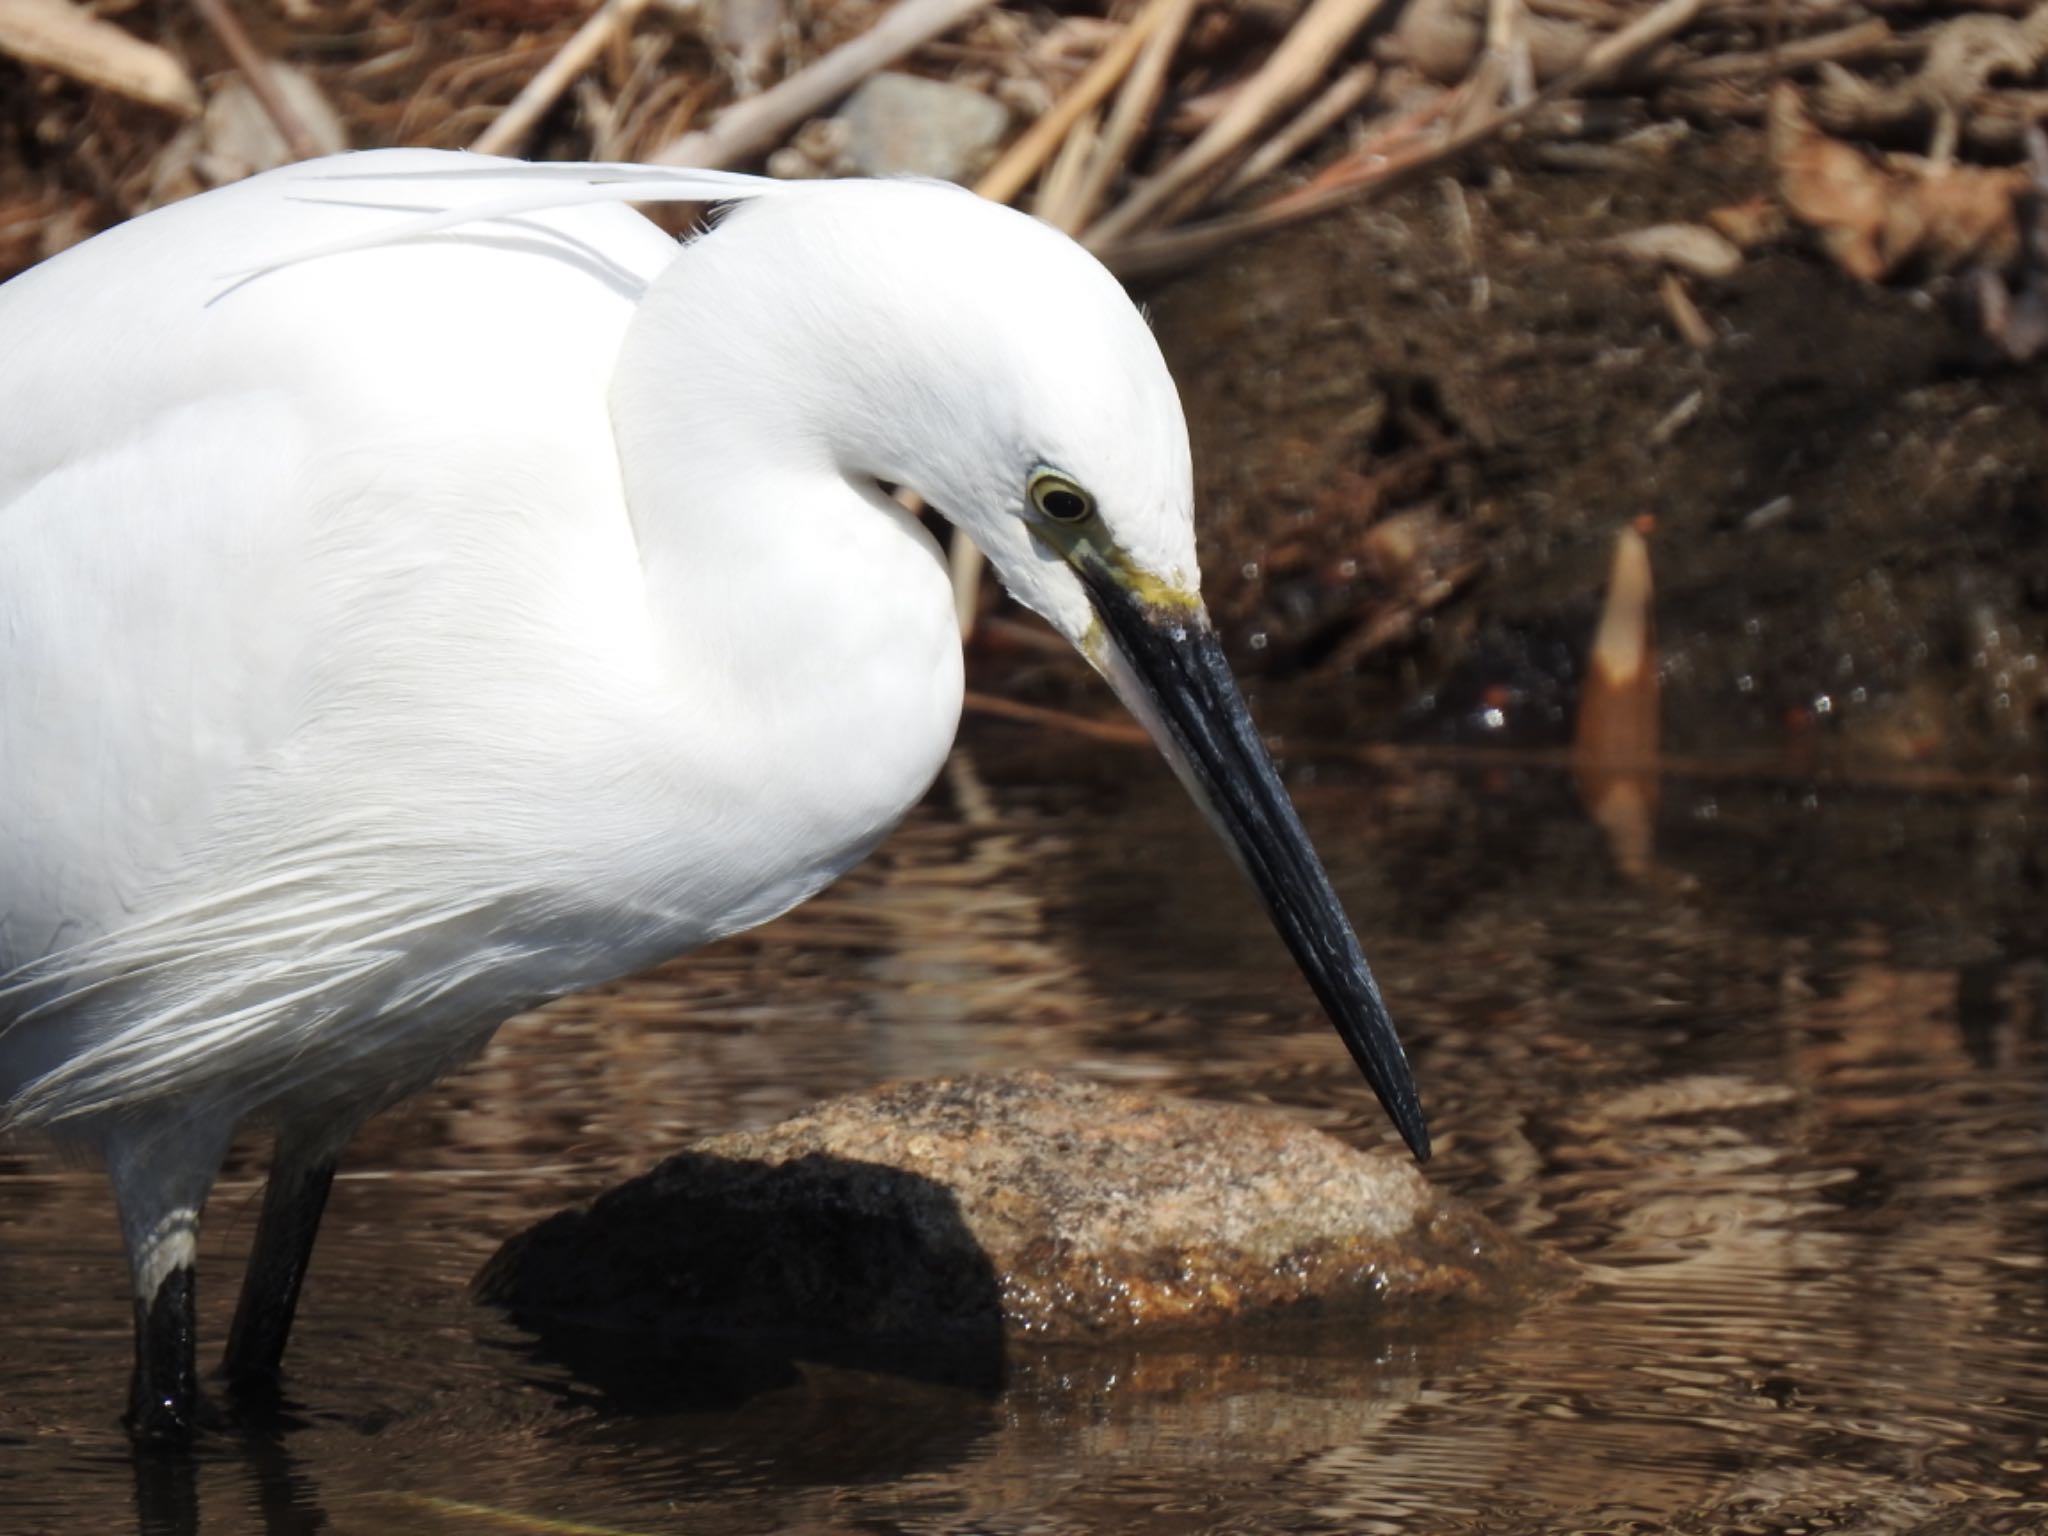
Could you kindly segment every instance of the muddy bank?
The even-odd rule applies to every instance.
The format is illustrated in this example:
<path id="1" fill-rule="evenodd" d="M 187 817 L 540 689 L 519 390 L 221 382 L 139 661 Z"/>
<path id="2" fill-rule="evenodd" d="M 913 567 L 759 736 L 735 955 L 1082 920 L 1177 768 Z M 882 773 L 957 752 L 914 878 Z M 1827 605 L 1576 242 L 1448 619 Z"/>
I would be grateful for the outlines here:
<path id="1" fill-rule="evenodd" d="M 2048 465 L 2048 375 L 1995 362 L 1972 332 L 1955 281 L 1887 289 L 1861 285 L 1794 236 L 1753 251 L 1732 277 L 1686 281 L 1713 341 L 1702 350 L 1678 335 L 1655 270 L 1602 249 L 1612 237 L 1766 195 L 1774 183 L 1761 132 L 1666 127 L 1559 160 L 1558 146 L 1525 146 L 1449 179 L 1252 246 L 1150 294 L 1159 333 L 1182 383 L 1196 446 L 1208 589 L 1240 664 L 1265 678 L 1277 718 L 1316 735 L 1388 732 L 1546 740 L 1563 732 L 1615 529 L 1651 514 L 1668 751 L 1706 754 L 1761 746 L 1898 761 L 2021 761 L 2039 749 L 2048 625 L 2048 547 L 2041 520 Z M 1481 717 L 1505 703 L 1498 732 Z"/>

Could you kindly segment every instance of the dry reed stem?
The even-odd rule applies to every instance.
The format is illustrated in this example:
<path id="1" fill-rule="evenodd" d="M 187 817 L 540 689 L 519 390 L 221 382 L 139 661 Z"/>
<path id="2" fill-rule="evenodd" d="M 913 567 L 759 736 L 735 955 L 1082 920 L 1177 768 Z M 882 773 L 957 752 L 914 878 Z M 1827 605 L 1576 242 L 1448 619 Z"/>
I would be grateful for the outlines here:
<path id="1" fill-rule="evenodd" d="M 95 18 L 66 0 L 0 0 L 0 52 L 30 65 L 55 71 L 91 86 L 186 117 L 197 116 L 204 107 L 195 81 L 173 54 L 112 24 Z"/>
<path id="2" fill-rule="evenodd" d="M 630 31 L 648 0 L 604 0 L 597 10 L 588 18 L 470 146 L 478 154 L 502 154 L 518 148 L 566 90 L 588 68 L 614 37 Z"/>
<path id="3" fill-rule="evenodd" d="M 1659 297 L 1674 327 L 1685 342 L 1697 351 L 1705 352 L 1712 349 L 1717 339 L 1714 331 L 1700 311 L 1682 278 L 1675 273 L 1666 272 L 1659 281 Z"/>
<path id="4" fill-rule="evenodd" d="M 1529 93 L 1513 91 L 1514 59 L 1520 36 L 1521 0 L 1488 0 L 1486 28 L 1481 52 L 1461 94 L 1461 105 L 1452 123 L 1453 133 L 1487 119 L 1499 110 L 1504 98 L 1510 106 L 1518 105 Z M 1523 49 L 1523 73 L 1527 71 L 1527 52 Z"/>
<path id="5" fill-rule="evenodd" d="M 717 169 L 756 157 L 774 146 L 793 128 L 843 96 L 866 78 L 986 8 L 991 0 L 903 0 L 866 31 L 772 88 L 729 107 L 709 128 L 687 134 L 649 155 L 650 163 Z"/>
<path id="6" fill-rule="evenodd" d="M 1601 81 L 1689 26 L 1705 6 L 1705 0 L 1664 0 L 1592 48 L 1578 66 L 1559 77 L 1524 104 L 1497 113 L 1421 152 L 1360 168 L 1358 174 L 1333 178 L 1326 184 L 1284 196 L 1248 212 L 1156 234 L 1103 241 L 1099 225 L 1089 242 L 1106 264 L 1123 276 L 1163 272 L 1213 254 L 1246 238 L 1276 230 L 1370 196 L 1383 195 L 1433 171 L 1526 118 L 1542 106 Z"/>
<path id="7" fill-rule="evenodd" d="M 1064 231 L 1072 233 L 1078 196 L 1087 167 L 1102 138 L 1102 114 L 1098 105 L 1081 117 L 1069 131 L 1041 178 L 1032 210 L 1035 217 Z"/>
<path id="8" fill-rule="evenodd" d="M 1113 177 L 1128 161 L 1132 148 L 1152 118 L 1165 87 L 1167 73 L 1198 0 L 1174 0 L 1166 8 L 1151 35 L 1147 37 L 1117 97 L 1100 138 L 1060 226 L 1071 234 L 1085 226 L 1096 215 Z"/>
<path id="9" fill-rule="evenodd" d="M 1385 0 L 1314 0 L 1258 72 L 1232 98 L 1214 123 L 1162 170 L 1092 227 L 1095 240 L 1108 246 L 1144 227 L 1169 219 L 1198 197 L 1204 185 L 1227 171 L 1230 160 L 1241 151 L 1256 132 L 1314 88 L 1340 53 L 1380 8 Z"/>
<path id="10" fill-rule="evenodd" d="M 1358 64 L 1346 70 L 1297 115 L 1252 153 L 1218 187 L 1212 198 L 1220 203 L 1291 163 L 1295 156 L 1330 129 L 1366 97 L 1380 77 L 1377 67 L 1370 64 Z"/>
<path id="11" fill-rule="evenodd" d="M 1000 202 L 1009 203 L 1025 188 L 1063 141 L 1075 123 L 1105 99 L 1131 69 L 1146 39 L 1157 29 L 1180 0 L 1147 0 L 1147 4 L 1062 98 L 1009 147 L 975 186 L 981 196 Z"/>
<path id="12" fill-rule="evenodd" d="M 1845 62 L 1887 53 L 1895 37 L 1885 20 L 1875 18 L 1837 31 L 1781 43 L 1774 56 L 1768 51 L 1726 54 L 1683 61 L 1672 71 L 1672 79 L 1682 84 L 1765 77 L 1775 69 L 1789 71 L 1811 67 L 1823 62 Z"/>
<path id="13" fill-rule="evenodd" d="M 293 157 L 298 160 L 317 158 L 324 152 L 320 142 L 305 125 L 278 86 L 271 61 L 259 51 L 225 0 L 193 0 L 193 8 L 218 39 L 248 84 L 254 98 L 279 133 Z"/>

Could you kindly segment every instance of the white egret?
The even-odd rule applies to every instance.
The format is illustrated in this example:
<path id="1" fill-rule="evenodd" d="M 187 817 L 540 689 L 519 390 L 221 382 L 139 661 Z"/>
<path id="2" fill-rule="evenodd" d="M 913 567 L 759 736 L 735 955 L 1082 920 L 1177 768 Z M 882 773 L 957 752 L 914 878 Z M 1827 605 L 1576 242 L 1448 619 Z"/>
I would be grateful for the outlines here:
<path id="1" fill-rule="evenodd" d="M 731 175 L 383 150 L 284 169 L 138 217 L 0 286 L 0 1129 L 41 1128 L 106 1160 L 130 1257 L 138 1332 L 129 1422 L 140 1437 L 181 1439 L 194 1425 L 193 1259 L 197 1218 L 236 1128 L 270 1127 L 276 1153 L 225 1362 L 232 1386 L 274 1381 L 336 1157 L 360 1122 L 473 1054 L 506 1016 L 765 921 L 821 888 L 870 850 L 927 788 L 955 733 L 963 678 L 946 573 L 926 532 L 885 490 L 910 487 L 980 544 L 1010 590 L 1079 647 L 1150 730 L 1227 841 L 1409 1146 L 1428 1151 L 1413 1081 L 1362 954 L 1248 717 L 1198 596 L 1188 438 L 1174 387 L 1146 324 L 1110 275 L 1062 234 L 952 187 L 902 182 L 779 183 Z M 729 203 L 725 219 L 680 246 L 625 204 L 661 200 Z"/>

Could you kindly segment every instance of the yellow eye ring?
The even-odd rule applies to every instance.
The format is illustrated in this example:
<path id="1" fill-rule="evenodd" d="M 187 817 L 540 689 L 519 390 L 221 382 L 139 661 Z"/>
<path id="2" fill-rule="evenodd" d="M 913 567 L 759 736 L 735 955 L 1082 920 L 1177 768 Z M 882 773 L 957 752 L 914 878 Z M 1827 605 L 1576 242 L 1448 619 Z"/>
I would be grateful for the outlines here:
<path id="1" fill-rule="evenodd" d="M 1096 508 L 1093 496 L 1070 478 L 1054 470 L 1040 469 L 1032 475 L 1027 485 L 1027 495 L 1035 511 L 1050 522 L 1070 526 L 1084 523 L 1094 516 Z"/>

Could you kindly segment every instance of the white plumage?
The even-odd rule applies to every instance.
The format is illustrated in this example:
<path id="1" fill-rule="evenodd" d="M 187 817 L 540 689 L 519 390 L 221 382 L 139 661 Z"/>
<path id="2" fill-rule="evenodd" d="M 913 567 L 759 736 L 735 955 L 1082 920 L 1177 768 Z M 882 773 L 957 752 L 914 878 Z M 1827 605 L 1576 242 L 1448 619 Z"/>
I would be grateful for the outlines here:
<path id="1" fill-rule="evenodd" d="M 862 858 L 924 791 L 952 740 L 962 687 L 949 588 L 932 539 L 885 491 L 911 486 L 979 541 L 1010 589 L 1079 645 L 1132 703 L 1239 846 L 1266 834 L 1239 826 L 1129 628 L 1213 646 L 1198 606 L 1186 427 L 1157 346 L 1113 279 L 1061 235 L 957 190 L 919 183 L 783 183 L 632 167 L 534 166 L 395 150 L 284 169 L 145 216 L 0 286 L 0 1128 L 47 1128 L 108 1158 L 135 1262 L 139 1316 L 190 1254 L 190 1229 L 233 1129 L 257 1121 L 280 1128 L 280 1168 L 324 1170 L 359 1121 L 473 1052 L 510 1013 L 765 921 Z M 734 201 L 712 232 L 680 247 L 621 201 Z M 1088 516 L 1069 527 L 1040 504 L 1052 484 L 1086 495 Z"/>

